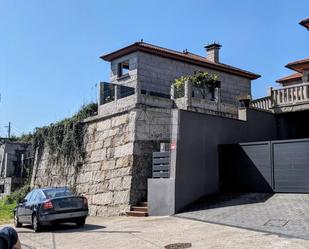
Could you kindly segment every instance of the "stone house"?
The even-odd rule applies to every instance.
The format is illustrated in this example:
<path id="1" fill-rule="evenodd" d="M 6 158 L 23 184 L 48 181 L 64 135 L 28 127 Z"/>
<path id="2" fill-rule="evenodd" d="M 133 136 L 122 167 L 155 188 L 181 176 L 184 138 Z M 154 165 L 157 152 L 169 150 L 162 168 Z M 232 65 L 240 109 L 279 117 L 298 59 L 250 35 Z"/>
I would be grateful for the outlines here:
<path id="1" fill-rule="evenodd" d="M 45 148 L 42 158 L 35 160 L 32 178 L 32 186 L 58 186 L 69 185 L 75 188 L 77 192 L 85 194 L 89 199 L 90 213 L 96 215 L 118 215 L 130 210 L 131 206 L 147 199 L 147 179 L 152 176 L 152 152 L 160 150 L 160 143 L 171 143 L 172 109 L 177 108 L 197 112 L 234 118 L 238 118 L 238 97 L 251 94 L 251 81 L 261 76 L 223 63 L 219 59 L 220 44 L 211 44 L 205 47 L 205 56 L 200 56 L 187 51 L 179 52 L 143 42 L 137 42 L 126 47 L 100 57 L 111 64 L 110 83 L 100 82 L 98 89 L 98 115 L 87 119 L 83 122 L 87 125 L 87 133 L 85 137 L 85 145 L 88 156 L 83 164 L 67 165 L 61 169 L 61 165 L 52 165 L 48 160 L 48 148 Z M 185 96 L 176 99 L 173 92 L 172 82 L 178 77 L 192 74 L 198 70 L 217 74 L 222 85 L 216 90 L 215 99 L 208 98 L 202 99 L 197 96 L 193 97 L 189 94 L 190 84 L 185 84 Z"/>
<path id="2" fill-rule="evenodd" d="M 197 55 L 185 50 L 181 52 L 161 47 L 141 41 L 102 56 L 103 60 L 110 62 L 110 82 L 100 82 L 98 86 L 98 115 L 83 120 L 87 130 L 84 139 L 87 156 L 84 162 L 76 162 L 68 165 L 64 162 L 55 164 L 48 160 L 48 148 L 45 148 L 41 158 L 35 158 L 32 176 L 32 187 L 69 185 L 77 192 L 88 197 L 90 214 L 107 216 L 124 214 L 132 208 L 134 215 L 146 215 L 146 208 L 133 207 L 140 202 L 148 201 L 148 210 L 150 215 L 169 215 L 179 212 L 191 203 L 206 195 L 212 195 L 223 189 L 235 189 L 243 191 L 280 192 L 309 192 L 309 182 L 303 178 L 309 179 L 308 151 L 309 147 L 308 112 L 308 59 L 288 64 L 289 68 L 296 70 L 296 74 L 279 80 L 283 87 L 277 89 L 270 88 L 266 97 L 248 102 L 251 98 L 251 81 L 261 76 L 223 63 L 219 59 L 220 44 L 211 44 L 205 47 L 207 53 L 203 56 Z M 218 75 L 220 84 L 216 86 L 213 92 L 205 97 L 200 97 L 190 82 L 185 82 L 183 95 L 179 96 L 172 83 L 178 77 L 192 74 L 198 70 Z M 164 152 L 165 158 L 157 158 L 161 143 L 170 144 L 170 149 Z M 156 177 L 154 169 L 165 167 L 162 177 Z"/>

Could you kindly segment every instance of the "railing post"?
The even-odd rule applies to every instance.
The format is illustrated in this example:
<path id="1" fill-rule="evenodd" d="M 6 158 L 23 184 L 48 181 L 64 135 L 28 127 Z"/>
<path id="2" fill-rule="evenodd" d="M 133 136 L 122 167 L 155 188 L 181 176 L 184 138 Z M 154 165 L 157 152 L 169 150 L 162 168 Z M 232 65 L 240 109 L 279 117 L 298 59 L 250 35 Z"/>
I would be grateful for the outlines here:
<path id="1" fill-rule="evenodd" d="M 308 85 L 305 85 L 303 89 L 304 89 L 304 100 L 308 100 Z"/>
<path id="2" fill-rule="evenodd" d="M 97 99 L 98 105 L 103 105 L 104 103 L 104 84 L 103 82 L 99 82 L 98 85 Z"/>
<path id="3" fill-rule="evenodd" d="M 296 99 L 297 101 L 297 92 L 295 87 L 292 88 L 293 98 L 293 103 Z"/>
<path id="4" fill-rule="evenodd" d="M 116 84 L 114 84 L 114 100 L 117 101 L 119 96 L 118 95 L 118 85 Z"/>
<path id="5" fill-rule="evenodd" d="M 279 97 L 279 103 L 280 105 L 283 101 L 283 93 L 281 88 L 279 91 L 278 89 Z"/>
<path id="6" fill-rule="evenodd" d="M 275 101 L 275 105 L 278 105 L 280 101 L 279 98 L 280 97 L 279 94 L 279 90 L 275 90 L 275 94 L 274 92 L 276 103 Z"/>
<path id="7" fill-rule="evenodd" d="M 185 95 L 186 107 L 188 107 L 192 105 L 192 87 L 191 82 L 187 81 L 185 83 Z"/>
<path id="8" fill-rule="evenodd" d="M 174 84 L 172 84 L 170 90 L 171 99 L 174 100 L 175 98 L 175 88 Z"/>

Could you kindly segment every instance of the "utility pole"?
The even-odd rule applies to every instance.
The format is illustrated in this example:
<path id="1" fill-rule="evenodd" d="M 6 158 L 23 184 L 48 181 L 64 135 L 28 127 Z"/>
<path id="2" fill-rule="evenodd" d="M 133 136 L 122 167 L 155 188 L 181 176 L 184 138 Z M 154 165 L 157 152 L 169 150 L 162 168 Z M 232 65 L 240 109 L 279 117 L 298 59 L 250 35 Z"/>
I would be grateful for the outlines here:
<path id="1" fill-rule="evenodd" d="M 9 125 L 4 127 L 8 128 L 8 138 L 12 137 L 11 136 L 11 122 L 10 122 L 7 124 Z"/>
<path id="2" fill-rule="evenodd" d="M 11 122 L 9 122 L 8 127 L 8 138 L 12 137 L 11 136 Z"/>

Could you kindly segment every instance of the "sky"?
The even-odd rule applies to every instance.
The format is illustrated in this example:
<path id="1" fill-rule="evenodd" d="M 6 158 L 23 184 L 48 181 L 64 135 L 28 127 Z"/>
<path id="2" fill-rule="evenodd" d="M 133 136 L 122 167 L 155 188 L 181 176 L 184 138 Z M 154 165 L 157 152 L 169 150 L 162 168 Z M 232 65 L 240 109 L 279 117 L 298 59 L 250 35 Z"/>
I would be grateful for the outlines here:
<path id="1" fill-rule="evenodd" d="M 16 135 L 33 131 L 37 127 L 58 121 L 75 113 L 82 105 L 96 100 L 96 84 L 100 81 L 109 81 L 110 69 L 109 64 L 98 57 L 103 54 L 108 53 L 142 39 L 146 42 L 181 51 L 185 49 L 198 54 L 205 55 L 204 45 L 215 41 L 221 43 L 220 61 L 262 75 L 261 78 L 252 82 L 252 93 L 254 98 L 265 96 L 268 86 L 279 87 L 275 82 L 277 79 L 292 73 L 285 65 L 289 62 L 309 57 L 309 32 L 298 24 L 301 19 L 308 18 L 309 0 L 233 0 L 179 0 L 175 1 L 157 0 L 148 1 L 122 0 L 113 1 L 103 0 L 0 0 L 0 136 L 6 136 L 8 122 L 12 122 L 12 133 Z"/>

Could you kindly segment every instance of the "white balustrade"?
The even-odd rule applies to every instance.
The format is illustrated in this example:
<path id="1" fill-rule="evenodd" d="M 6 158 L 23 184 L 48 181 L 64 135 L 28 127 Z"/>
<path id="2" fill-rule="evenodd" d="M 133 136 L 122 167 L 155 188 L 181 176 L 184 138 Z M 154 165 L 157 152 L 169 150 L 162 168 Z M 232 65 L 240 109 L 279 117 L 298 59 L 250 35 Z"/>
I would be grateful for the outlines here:
<path id="1" fill-rule="evenodd" d="M 309 102 L 309 83 L 302 83 L 304 84 L 300 84 L 289 86 L 288 86 L 278 89 L 271 89 L 270 94 L 270 96 L 269 96 L 251 101 L 251 106 L 256 108 L 268 110 L 273 107 L 277 107 L 290 105 L 299 104 L 307 102 Z"/>
<path id="2" fill-rule="evenodd" d="M 261 109 L 268 110 L 271 108 L 271 99 L 268 95 L 268 97 L 266 97 L 252 101 L 251 104 L 251 106 L 257 108 Z"/>

